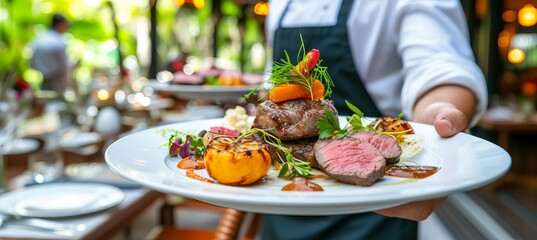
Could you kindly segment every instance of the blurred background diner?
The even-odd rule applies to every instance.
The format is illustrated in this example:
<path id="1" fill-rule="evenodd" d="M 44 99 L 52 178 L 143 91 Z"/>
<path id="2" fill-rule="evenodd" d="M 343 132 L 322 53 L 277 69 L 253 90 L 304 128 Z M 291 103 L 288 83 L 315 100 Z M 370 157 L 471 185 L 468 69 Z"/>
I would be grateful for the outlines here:
<path id="1" fill-rule="evenodd" d="M 158 193 L 122 179 L 107 168 L 103 158 L 105 149 L 120 137 L 154 126 L 193 120 L 223 117 L 226 111 L 241 105 L 250 116 L 255 114 L 257 95 L 241 102 L 242 97 L 255 85 L 263 81 L 267 62 L 271 59 L 271 50 L 265 39 L 265 18 L 270 12 L 270 4 L 264 0 L 62 0 L 0 0 L 0 157 L 0 191 L 4 194 L 27 186 L 57 181 L 88 180 L 120 186 L 125 196 L 111 208 L 86 215 L 60 218 L 63 222 L 83 224 L 89 228 L 62 239 L 154 239 L 167 226 L 189 229 L 208 229 L 210 235 L 222 222 L 226 209 L 205 205 L 190 199 Z M 477 62 L 485 74 L 489 96 L 488 111 L 471 133 L 495 143 L 507 150 L 513 159 L 512 167 L 507 175 L 489 186 L 449 198 L 420 228 L 420 239 L 491 239 L 500 238 L 529 239 L 537 235 L 537 153 L 534 140 L 537 134 L 537 0 L 461 0 L 467 18 L 470 39 Z M 54 235 L 39 235 L 0 225 L 0 238 L 54 238 Z"/>

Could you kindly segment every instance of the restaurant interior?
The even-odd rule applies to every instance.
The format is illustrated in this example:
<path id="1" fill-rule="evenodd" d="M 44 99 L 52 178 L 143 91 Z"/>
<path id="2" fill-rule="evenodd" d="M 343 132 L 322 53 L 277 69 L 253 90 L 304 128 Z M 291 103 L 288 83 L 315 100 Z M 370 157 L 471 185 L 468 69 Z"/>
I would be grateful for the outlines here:
<path id="1" fill-rule="evenodd" d="M 0 157 L 0 239 L 171 239 L 180 236 L 187 239 L 259 239 L 259 226 L 263 219 L 261 214 L 217 206 L 144 184 L 127 179 L 107 164 L 108 149 L 122 139 L 165 125 L 242 115 L 255 116 L 257 101 L 254 97 L 242 102 L 242 97 L 265 79 L 266 65 L 272 54 L 265 35 L 265 19 L 272 8 L 267 0 L 76 0 L 66 1 L 44 0 L 0 0 Z M 426 220 L 420 223 L 419 239 L 535 239 L 537 234 L 537 153 L 535 138 L 537 131 L 537 0 L 461 0 L 468 26 L 471 45 L 477 62 L 485 76 L 489 99 L 487 112 L 469 134 L 493 143 L 506 151 L 511 159 L 509 170 L 505 174 L 479 188 L 453 194 Z M 39 89 L 45 78 L 42 72 L 31 67 L 32 45 L 35 38 L 49 29 L 50 20 L 54 13 L 62 13 L 69 22 L 69 28 L 62 36 L 70 66 L 66 72 L 67 85 L 62 97 L 56 91 Z M 41 223 L 39 227 L 23 225 L 30 216 L 56 221 Z M 103 185 L 111 187 L 96 197 L 88 193 Z M 54 190 L 54 184 L 66 184 L 71 188 Z M 60 223 L 69 226 L 51 231 L 51 226 Z M 42 190 L 22 191 L 33 187 L 49 185 Z M 36 194 L 46 195 L 37 202 L 32 200 Z"/>

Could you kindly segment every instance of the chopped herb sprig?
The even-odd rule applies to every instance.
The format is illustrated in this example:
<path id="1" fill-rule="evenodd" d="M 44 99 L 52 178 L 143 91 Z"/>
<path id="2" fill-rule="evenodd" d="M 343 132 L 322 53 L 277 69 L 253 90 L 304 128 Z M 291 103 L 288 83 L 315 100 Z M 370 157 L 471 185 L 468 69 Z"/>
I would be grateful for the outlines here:
<path id="1" fill-rule="evenodd" d="M 317 79 L 323 83 L 325 87 L 325 91 L 324 96 L 326 97 L 332 95 L 332 88 L 334 85 L 333 81 L 329 75 L 327 67 L 321 65 L 322 61 L 320 58 L 315 67 L 304 75 L 300 71 L 296 71 L 296 65 L 292 63 L 287 51 L 284 50 L 285 58 L 278 61 L 274 61 L 271 71 L 269 73 L 269 79 L 260 83 L 251 89 L 252 90 L 243 96 L 242 101 L 246 101 L 251 95 L 256 93 L 267 83 L 274 87 L 284 84 L 299 84 L 305 87 L 310 93 L 311 97 L 313 101 L 313 82 Z M 305 58 L 307 54 L 302 36 L 300 34 L 301 44 L 297 57 L 297 62 Z M 266 94 L 260 97 L 260 100 L 264 98 Z"/>
<path id="2" fill-rule="evenodd" d="M 364 113 L 357 107 L 351 103 L 345 100 L 347 107 L 354 113 L 349 117 L 347 117 L 347 123 L 344 128 L 341 128 L 339 124 L 339 120 L 335 118 L 335 117 L 329 110 L 325 110 L 325 117 L 320 119 L 316 124 L 319 131 L 319 138 L 323 139 L 335 137 L 339 139 L 349 135 L 352 131 L 353 132 L 364 130 L 375 132 L 388 135 L 394 137 L 401 134 L 411 131 L 411 129 L 403 131 L 395 132 L 386 132 L 377 130 L 377 126 L 381 122 L 379 121 L 372 125 L 365 120 Z M 402 114 L 399 114 L 398 118 L 402 118 Z"/>
<path id="3" fill-rule="evenodd" d="M 281 166 L 278 177 L 292 178 L 298 175 L 301 176 L 308 176 L 311 171 L 311 167 L 309 163 L 296 158 L 291 154 L 291 150 L 283 146 L 281 140 L 269 132 L 270 130 L 261 129 L 257 128 L 252 128 L 240 136 L 239 138 L 244 138 L 249 137 L 256 133 L 261 133 L 265 142 L 276 148 L 284 153 L 286 159 L 284 159 L 279 155 L 281 163 Z"/>

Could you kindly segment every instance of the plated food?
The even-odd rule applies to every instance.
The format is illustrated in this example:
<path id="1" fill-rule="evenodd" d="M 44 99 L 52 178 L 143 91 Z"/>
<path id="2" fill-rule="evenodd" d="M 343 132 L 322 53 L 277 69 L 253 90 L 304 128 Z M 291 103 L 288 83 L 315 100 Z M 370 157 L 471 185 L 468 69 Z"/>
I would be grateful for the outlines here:
<path id="1" fill-rule="evenodd" d="M 227 113 L 224 119 L 229 120 L 220 126 L 213 126 L 196 134 L 189 134 L 176 130 L 169 131 L 165 138 L 169 139 L 170 157 L 183 157 L 178 160 L 178 167 L 185 170 L 187 176 L 206 182 L 238 186 L 260 184 L 268 178 L 270 168 L 279 172 L 277 178 L 287 179 L 290 183 L 282 187 L 282 191 L 320 191 L 323 187 L 313 182 L 319 175 L 342 183 L 360 186 L 370 186 L 383 178 L 386 173 L 396 177 L 415 178 L 424 178 L 427 174 L 412 174 L 426 171 L 429 177 L 439 170 L 439 166 L 423 166 L 409 161 L 400 163 L 401 159 L 409 160 L 423 148 L 423 141 L 418 141 L 411 125 L 400 116 L 396 118 L 384 117 L 368 120 L 359 109 L 347 101 L 347 106 L 355 113 L 348 117 L 346 126 L 340 127 L 338 113 L 329 97 L 333 84 L 326 70 L 320 63 L 320 53 L 316 48 L 303 55 L 303 60 L 295 66 L 287 59 L 275 64 L 269 82 L 273 86 L 268 92 L 264 101 L 259 104 L 251 127 L 245 121 L 245 113 L 238 108 Z M 196 174 L 197 170 L 205 171 L 209 178 Z M 313 174 L 313 169 L 320 173 Z"/>
<path id="2" fill-rule="evenodd" d="M 275 63 L 269 81 L 273 87 L 258 105 L 256 116 L 246 116 L 244 111 L 234 109 L 224 118 L 189 121 L 147 129 L 124 137 L 113 143 L 105 152 L 105 159 L 112 170 L 125 178 L 155 190 L 200 200 L 215 205 L 250 212 L 292 215 L 320 215 L 357 213 L 389 208 L 410 202 L 436 198 L 481 187 L 501 177 L 510 168 L 510 158 L 506 151 L 494 144 L 466 133 L 459 133 L 449 138 L 440 138 L 432 125 L 404 121 L 401 117 L 366 118 L 351 102 L 346 105 L 355 113 L 348 117 L 338 116 L 329 98 L 332 85 L 330 77 L 321 64 L 319 51 L 303 51 L 303 61 L 295 67 L 288 58 Z M 223 99 L 223 90 L 203 89 L 191 90 L 181 86 L 180 94 L 187 93 L 193 100 L 202 97 Z M 241 93 L 246 99 L 263 86 L 258 86 Z M 239 91 L 233 89 L 233 99 L 237 99 Z M 162 88 L 168 90 L 175 85 L 168 85 Z M 267 171 L 267 152 L 270 157 Z"/>

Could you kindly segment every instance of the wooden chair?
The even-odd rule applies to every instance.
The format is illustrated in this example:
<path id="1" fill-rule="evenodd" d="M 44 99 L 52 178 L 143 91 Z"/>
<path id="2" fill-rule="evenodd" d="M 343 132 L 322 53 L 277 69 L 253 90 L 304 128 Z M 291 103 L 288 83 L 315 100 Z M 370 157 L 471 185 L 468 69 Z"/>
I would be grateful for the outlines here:
<path id="1" fill-rule="evenodd" d="M 254 240 L 262 218 L 260 214 L 247 213 L 234 209 L 219 207 L 196 200 L 187 198 L 178 203 L 167 201 L 164 202 L 160 209 L 160 225 L 154 230 L 149 239 L 160 240 L 176 239 L 219 240 L 230 240 L 234 239 L 247 240 Z M 175 217 L 174 210 L 178 208 L 186 208 L 195 209 L 199 211 L 205 211 L 221 213 L 222 216 L 216 229 L 200 229 L 185 227 L 180 227 L 175 224 L 174 217 Z M 251 216 L 248 219 L 247 215 Z"/>

